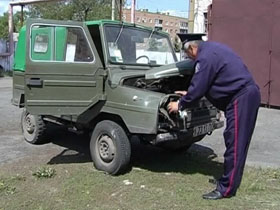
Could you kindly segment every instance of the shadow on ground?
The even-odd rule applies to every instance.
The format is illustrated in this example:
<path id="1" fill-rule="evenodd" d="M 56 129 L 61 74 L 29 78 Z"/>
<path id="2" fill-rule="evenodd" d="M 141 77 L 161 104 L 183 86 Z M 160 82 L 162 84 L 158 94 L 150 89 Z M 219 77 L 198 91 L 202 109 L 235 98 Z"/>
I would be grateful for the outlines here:
<path id="1" fill-rule="evenodd" d="M 217 157 L 213 150 L 207 147 L 195 144 L 187 151 L 175 152 L 171 152 L 164 149 L 140 143 L 136 138 L 132 143 L 132 147 L 131 166 L 155 172 L 173 172 L 187 174 L 199 173 L 215 177 L 215 178 L 219 177 L 223 169 L 223 164 L 214 160 Z M 79 163 L 92 162 L 89 147 L 90 139 L 89 135 L 83 135 L 70 132 L 66 129 L 59 129 L 55 128 L 49 131 L 49 138 L 53 144 L 58 145 L 65 148 L 62 152 L 51 159 L 47 164 L 56 164 Z"/>
<path id="2" fill-rule="evenodd" d="M 169 151 L 160 148 L 147 145 L 143 145 L 140 143 L 133 143 L 132 146 L 132 156 L 131 161 L 133 167 L 137 167 L 151 171 L 156 172 L 172 172 L 186 174 L 191 174 L 198 173 L 219 178 L 222 173 L 223 169 L 223 164 L 214 160 L 217 156 L 212 149 L 207 147 L 196 144 L 192 145 L 190 149 L 186 151 L 174 152 Z"/>
<path id="3" fill-rule="evenodd" d="M 63 128 L 51 127 L 52 128 L 48 129 L 47 138 L 49 142 L 64 148 L 63 151 L 51 159 L 48 163 L 49 164 L 57 164 L 78 163 L 82 163 L 91 162 L 91 158 L 90 154 L 89 145 L 90 139 L 88 135 L 82 134 L 78 134 L 68 131 L 68 129 L 67 128 Z"/>

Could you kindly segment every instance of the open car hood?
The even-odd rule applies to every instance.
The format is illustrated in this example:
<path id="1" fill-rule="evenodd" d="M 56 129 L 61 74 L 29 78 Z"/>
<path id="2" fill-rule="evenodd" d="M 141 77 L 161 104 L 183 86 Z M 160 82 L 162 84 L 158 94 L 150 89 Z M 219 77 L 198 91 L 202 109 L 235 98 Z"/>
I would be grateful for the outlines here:
<path id="1" fill-rule="evenodd" d="M 145 78 L 148 79 L 156 79 L 160 78 L 176 76 L 181 75 L 193 75 L 194 71 L 194 61 L 191 60 L 191 59 L 187 59 L 185 60 L 171 64 L 162 66 L 161 67 L 157 67 L 147 71 L 145 75 Z"/>

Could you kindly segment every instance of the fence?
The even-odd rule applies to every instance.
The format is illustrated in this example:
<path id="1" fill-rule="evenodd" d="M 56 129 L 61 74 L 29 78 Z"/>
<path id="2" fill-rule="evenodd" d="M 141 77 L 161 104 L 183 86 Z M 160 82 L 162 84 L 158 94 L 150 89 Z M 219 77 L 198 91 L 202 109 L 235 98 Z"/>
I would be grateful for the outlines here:
<path id="1" fill-rule="evenodd" d="M 9 42 L 0 39 L 0 69 L 3 69 L 5 71 L 10 71 L 12 70 L 13 60 L 13 55 L 9 55 L 8 50 Z"/>

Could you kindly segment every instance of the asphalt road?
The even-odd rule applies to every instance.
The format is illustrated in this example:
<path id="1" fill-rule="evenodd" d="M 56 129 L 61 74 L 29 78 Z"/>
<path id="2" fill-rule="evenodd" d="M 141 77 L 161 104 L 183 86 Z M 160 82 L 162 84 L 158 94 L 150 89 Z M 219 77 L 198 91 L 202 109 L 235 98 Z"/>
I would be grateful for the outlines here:
<path id="1" fill-rule="evenodd" d="M 50 143 L 41 145 L 32 145 L 25 142 L 21 134 L 20 125 L 20 120 L 21 110 L 11 104 L 12 92 L 12 79 L 6 77 L 4 78 L 0 78 L 0 165 L 10 164 L 22 160 L 27 159 L 31 161 L 41 159 L 49 163 L 61 154 L 71 154 L 72 159 L 63 161 L 73 161 L 75 162 L 78 157 L 80 163 L 82 159 L 89 162 L 88 143 L 86 140 L 79 141 L 75 141 L 76 138 L 80 138 L 81 137 L 67 132 L 53 132 L 51 135 L 54 140 Z M 279 127 L 280 119 L 280 110 L 261 108 L 259 114 L 255 131 L 249 150 L 248 158 L 246 164 L 259 167 L 280 167 L 280 131 Z M 203 148 L 211 148 L 221 161 L 223 161 L 223 155 L 225 148 L 222 134 L 224 129 L 220 129 L 197 144 L 204 146 Z"/>

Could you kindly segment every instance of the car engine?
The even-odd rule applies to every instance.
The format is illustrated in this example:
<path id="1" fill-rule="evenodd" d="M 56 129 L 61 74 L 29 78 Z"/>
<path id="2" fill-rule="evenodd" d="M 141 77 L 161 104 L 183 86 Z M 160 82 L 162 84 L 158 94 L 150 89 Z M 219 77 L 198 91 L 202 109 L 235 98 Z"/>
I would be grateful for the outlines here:
<path id="1" fill-rule="evenodd" d="M 123 81 L 123 85 L 130 86 L 142 89 L 144 89 L 152 91 L 159 92 L 167 94 L 174 94 L 175 91 L 180 90 L 187 90 L 188 87 L 190 83 L 191 77 L 183 76 L 178 76 L 176 77 L 168 78 L 164 78 L 149 80 L 147 80 L 143 77 L 128 78 Z"/>

